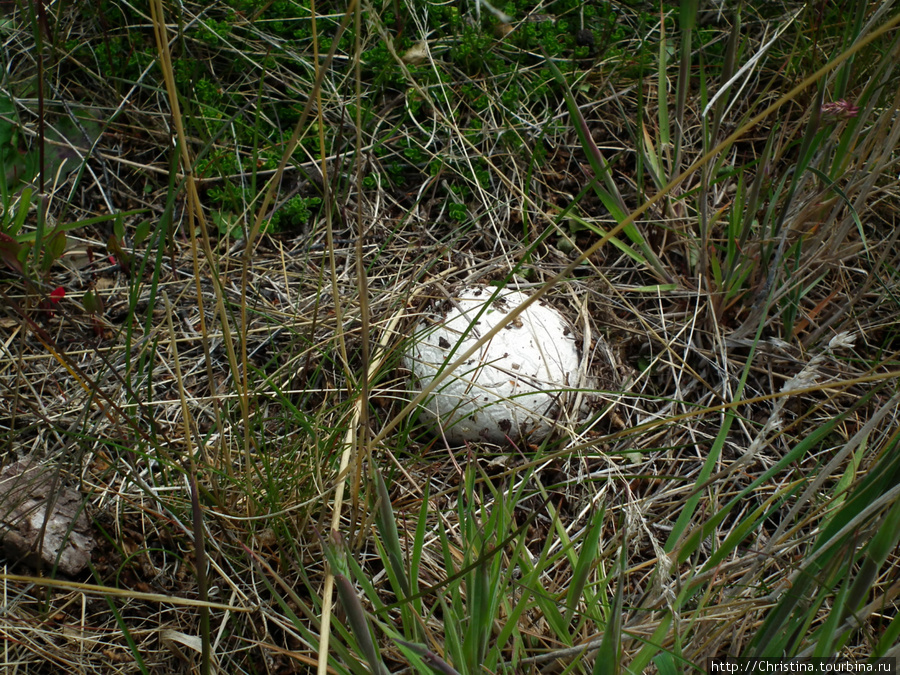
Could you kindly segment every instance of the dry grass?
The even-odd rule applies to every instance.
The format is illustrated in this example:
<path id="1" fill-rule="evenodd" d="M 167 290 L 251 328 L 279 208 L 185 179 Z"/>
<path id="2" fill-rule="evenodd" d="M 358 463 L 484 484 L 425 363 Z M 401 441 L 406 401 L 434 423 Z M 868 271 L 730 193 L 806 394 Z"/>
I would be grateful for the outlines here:
<path id="1" fill-rule="evenodd" d="M 91 567 L 74 578 L 32 573 L 6 558 L 1 624 L 4 672 L 312 672 L 318 665 L 324 622 L 330 622 L 329 669 L 346 674 L 374 670 L 346 597 L 332 609 L 329 575 L 351 578 L 389 672 L 417 663 L 397 637 L 423 645 L 467 673 L 454 654 L 478 654 L 476 627 L 485 622 L 482 667 L 507 672 L 588 672 L 604 635 L 616 636 L 615 662 L 645 673 L 698 663 L 706 657 L 758 652 L 798 626 L 814 638 L 794 650 L 809 656 L 833 635 L 832 652 L 854 658 L 896 653 L 898 591 L 892 515 L 897 509 L 897 174 L 896 75 L 891 67 L 857 65 L 844 94 L 862 102 L 857 117 L 811 127 L 816 87 L 782 96 L 822 64 L 821 51 L 845 49 L 837 33 L 801 27 L 749 72 L 744 91 L 713 117 L 704 117 L 697 83 L 716 90 L 720 73 L 693 73 L 684 112 L 676 110 L 678 58 L 659 79 L 656 55 L 639 75 L 621 51 L 560 58 L 592 144 L 576 133 L 578 123 L 543 60 L 514 40 L 544 13 L 538 6 L 490 38 L 490 47 L 513 71 L 460 70 L 449 54 L 463 45 L 449 33 L 428 40 L 425 55 L 411 54 L 376 11 L 360 18 L 319 8 L 324 36 L 349 27 L 327 70 L 327 45 L 289 40 L 261 15 L 230 14 L 224 4 L 166 7 L 163 18 L 122 2 L 108 17 L 51 9 L 52 36 L 40 53 L 21 7 L 11 11 L 18 29 L 4 23 L 5 95 L 13 103 L 21 149 L 33 156 L 43 121 L 54 168 L 64 159 L 85 170 L 46 172 L 41 202 L 13 189 L 3 203 L 7 219 L 27 208 L 22 233 L 70 222 L 64 252 L 43 270 L 37 254 L 28 259 L 28 280 L 7 264 L 0 280 L 0 411 L 5 465 L 25 456 L 38 459 L 83 494 L 95 541 Z M 399 355 L 427 304 L 461 284 L 500 282 L 512 277 L 565 311 L 583 338 L 585 367 L 600 383 L 590 420 L 568 420 L 545 445 L 448 447 L 401 413 L 411 397 Z M 273 233 L 258 230 L 294 198 L 313 199 L 310 216 Z M 431 28 L 428 5 L 403 6 L 404 28 L 418 38 Z M 593 149 L 612 166 L 606 195 L 591 187 Z M 150 36 L 163 25 L 173 62 L 160 72 Z M 365 55 L 384 44 L 393 70 L 370 72 Z M 676 178 L 735 130 L 744 131 L 689 174 Z M 77 225 L 90 217 L 136 209 L 125 221 Z M 376 516 L 382 475 L 391 508 L 389 515 Z M 765 40 L 744 37 L 742 64 Z M 127 257 L 107 245 L 122 226 Z M 639 11 L 622 8 L 621 23 L 647 21 Z M 746 122 L 776 101 L 781 105 L 749 129 Z M 642 51 L 636 25 L 629 34 L 635 63 Z M 873 52 L 897 55 L 889 33 Z M 793 587 L 807 602 L 797 609 L 785 603 Z M 325 543 L 332 528 L 343 538 L 333 552 Z M 57 285 L 67 290 L 61 303 L 47 304 Z M 396 562 L 409 576 L 405 603 Z M 516 86 L 535 91 L 504 104 Z M 42 83 L 44 113 L 39 116 L 35 83 Z M 231 32 L 210 38 L 225 16 Z M 150 233 L 131 246 L 144 220 Z M 115 59 L 130 44 L 132 61 Z"/>

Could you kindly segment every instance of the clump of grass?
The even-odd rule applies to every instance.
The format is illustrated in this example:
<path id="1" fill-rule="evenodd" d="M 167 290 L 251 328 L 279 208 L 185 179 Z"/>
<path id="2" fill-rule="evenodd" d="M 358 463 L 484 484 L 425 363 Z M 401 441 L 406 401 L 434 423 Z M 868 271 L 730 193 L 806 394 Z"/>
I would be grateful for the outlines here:
<path id="1" fill-rule="evenodd" d="M 378 7 L 243 1 L 171 7 L 123 4 L 76 16 L 61 9 L 8 34 L 0 108 L 4 169 L 1 289 L 6 300 L 0 366 L 5 452 L 59 465 L 84 494 L 98 535 L 90 574 L 80 581 L 7 574 L 7 661 L 83 670 L 249 672 L 265 661 L 268 669 L 366 672 L 678 672 L 724 655 L 878 657 L 897 642 L 897 512 L 895 271 L 896 23 L 892 7 L 856 3 L 850 16 L 791 4 L 717 12 L 686 1 L 677 10 L 560 2 L 457 7 L 395 2 Z M 536 296 L 572 309 L 589 368 L 605 375 L 587 395 L 601 402 L 584 423 L 567 423 L 543 445 L 446 447 L 417 427 L 400 357 L 422 306 L 460 283 L 504 283 L 514 276 Z M 22 167 L 61 137 L 78 151 L 78 170 L 36 183 Z M 28 137 L 33 121 L 62 129 L 64 119 L 96 124 L 86 136 Z M 78 649 L 57 639 L 59 624 L 79 635 Z M 67 292 L 52 308 L 38 304 L 57 285 Z M 47 98 L 43 116 L 29 106 L 37 86 Z M 155 43 L 135 26 L 153 26 Z"/>

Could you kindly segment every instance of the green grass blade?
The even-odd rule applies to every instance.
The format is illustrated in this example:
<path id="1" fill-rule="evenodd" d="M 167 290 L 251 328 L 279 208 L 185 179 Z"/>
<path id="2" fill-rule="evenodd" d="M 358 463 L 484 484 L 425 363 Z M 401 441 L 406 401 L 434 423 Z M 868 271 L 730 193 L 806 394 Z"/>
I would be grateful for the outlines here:
<path id="1" fill-rule="evenodd" d="M 594 142 L 587 124 L 576 103 L 564 76 L 552 60 L 545 57 L 545 61 L 559 84 L 562 88 L 568 110 L 580 142 L 594 173 L 595 180 L 592 184 L 598 197 L 618 223 L 625 221 L 628 210 L 612 176 L 609 165 Z M 662 278 L 669 278 L 663 266 L 633 223 L 629 223 L 624 229 L 627 236 L 640 246 L 642 255 Z M 604 188 L 596 181 L 603 181 Z"/>
<path id="2" fill-rule="evenodd" d="M 410 597 L 411 589 L 403 561 L 403 555 L 395 517 L 390 500 L 389 494 L 381 472 L 375 467 L 374 472 L 377 504 L 375 505 L 376 523 L 383 544 L 387 552 L 390 566 L 396 579 L 400 586 L 398 596 L 403 597 Z"/>
<path id="3" fill-rule="evenodd" d="M 751 644 L 751 654 L 775 654 L 781 645 L 789 644 L 798 634 L 798 622 L 805 613 L 804 603 L 814 591 L 821 574 L 849 545 L 856 549 L 860 543 L 855 540 L 860 527 L 878 511 L 885 498 L 898 500 L 897 486 L 900 482 L 900 454 L 888 452 L 845 501 L 838 512 L 820 534 L 800 570 L 800 574 L 792 586 L 791 591 L 772 611 Z M 869 588 L 868 573 L 848 598 L 849 607 L 857 607 L 864 587 Z M 878 541 L 880 546 L 897 538 L 896 532 L 890 532 Z M 876 554 L 881 555 L 882 549 L 876 547 Z M 895 438 L 890 448 L 897 446 Z M 891 519 L 896 517 L 891 509 Z"/>
<path id="4" fill-rule="evenodd" d="M 566 610 L 565 621 L 570 623 L 584 592 L 589 573 L 594 567 L 599 549 L 599 539 L 602 532 L 606 512 L 605 506 L 594 514 L 587 532 L 582 541 L 577 556 L 577 560 L 566 596 Z"/>
<path id="5" fill-rule="evenodd" d="M 624 523 L 622 527 L 623 531 L 618 563 L 619 573 L 617 577 L 614 598 L 603 634 L 601 644 L 596 654 L 593 675 L 618 675 L 621 671 L 622 618 L 623 610 L 623 599 L 625 579 L 625 565 L 628 538 Z"/>
<path id="6" fill-rule="evenodd" d="M 372 672 L 378 675 L 388 675 L 388 671 L 381 658 L 362 604 L 348 578 L 340 574 L 335 574 L 335 580 L 336 586 L 341 603 L 346 613 L 353 634 Z"/>

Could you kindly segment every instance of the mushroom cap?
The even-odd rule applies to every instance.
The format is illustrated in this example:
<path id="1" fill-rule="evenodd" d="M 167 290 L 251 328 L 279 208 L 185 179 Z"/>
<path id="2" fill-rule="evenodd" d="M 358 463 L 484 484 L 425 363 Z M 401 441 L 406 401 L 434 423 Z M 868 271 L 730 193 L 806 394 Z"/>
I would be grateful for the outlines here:
<path id="1" fill-rule="evenodd" d="M 550 433 L 572 387 L 576 386 L 580 361 L 574 332 L 562 314 L 550 306 L 536 303 L 527 308 L 441 382 L 438 388 L 421 406 L 420 420 L 440 427 L 448 440 L 455 443 L 470 441 L 503 442 L 507 437 L 515 441 L 525 438 L 538 441 Z M 403 357 L 404 364 L 412 373 L 412 386 L 420 390 L 431 383 L 435 377 L 530 296 L 520 292 L 505 289 L 494 295 L 497 289 L 490 287 L 471 287 L 461 291 L 429 320 L 421 323 Z"/>

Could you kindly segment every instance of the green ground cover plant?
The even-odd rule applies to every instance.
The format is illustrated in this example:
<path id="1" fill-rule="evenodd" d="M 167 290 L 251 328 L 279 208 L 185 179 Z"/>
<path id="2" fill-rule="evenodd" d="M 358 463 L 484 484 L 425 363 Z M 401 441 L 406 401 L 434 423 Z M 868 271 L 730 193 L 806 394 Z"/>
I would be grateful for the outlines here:
<path id="1" fill-rule="evenodd" d="M 898 376 L 899 12 L 894 2 L 505 2 L 219 0 L 200 3 L 9 3 L 0 22 L 0 173 L 0 506 L 4 547 L 1 666 L 8 672 L 227 673 L 705 673 L 708 658 L 730 656 L 875 658 L 900 655 Z M 581 346 L 583 371 L 568 394 L 585 405 L 562 411 L 551 437 L 455 447 L 418 421 L 417 408 L 441 383 L 415 393 L 401 359 L 429 307 L 472 285 L 516 286 L 567 314 Z M 40 515 L 40 537 L 21 528 L 25 508 Z M 14 472 L 27 459 L 44 471 L 29 483 Z M 70 493 L 89 526 L 61 509 Z M 69 553 L 76 542 L 88 552 L 74 571 Z M 44 537 L 62 520 L 62 546 Z M 478 346 L 450 357 L 463 364 Z"/>

